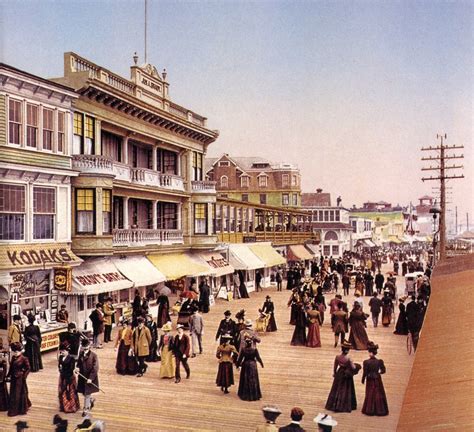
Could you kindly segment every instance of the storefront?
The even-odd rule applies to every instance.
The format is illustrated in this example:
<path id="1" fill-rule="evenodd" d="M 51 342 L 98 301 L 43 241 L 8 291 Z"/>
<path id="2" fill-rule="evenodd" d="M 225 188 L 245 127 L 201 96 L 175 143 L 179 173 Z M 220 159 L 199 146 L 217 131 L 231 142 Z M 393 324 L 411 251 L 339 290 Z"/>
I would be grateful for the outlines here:
<path id="1" fill-rule="evenodd" d="M 200 263 L 207 265 L 210 269 L 211 275 L 209 279 L 212 297 L 218 297 L 219 295 L 224 298 L 227 297 L 226 293 L 232 290 L 234 267 L 218 252 L 201 252 L 192 255 L 194 259 L 198 259 Z"/>
<path id="2" fill-rule="evenodd" d="M 276 273 L 278 267 L 286 265 L 286 259 L 282 256 L 272 247 L 271 243 L 256 243 L 248 245 L 250 249 L 264 264 L 263 276 L 262 283 L 262 287 L 266 287 L 270 286 L 271 275 Z"/>
<path id="3" fill-rule="evenodd" d="M 13 315 L 18 314 L 22 316 L 23 324 L 27 325 L 27 315 L 31 314 L 35 316 L 43 337 L 42 351 L 57 348 L 59 342 L 58 332 L 65 330 L 64 324 L 56 323 L 56 316 L 59 306 L 59 290 L 63 287 L 56 284 L 56 274 L 70 274 L 72 267 L 77 266 L 82 262 L 70 249 L 68 244 L 56 243 L 46 244 L 11 245 L 5 245 L 0 248 L 0 336 L 6 346 L 7 340 L 7 331 Z"/>
<path id="4" fill-rule="evenodd" d="M 300 263 L 306 269 L 304 270 L 309 270 L 311 261 L 312 261 L 314 255 L 313 255 L 302 245 L 292 245 L 287 247 L 287 259 L 289 263 Z"/>
<path id="5" fill-rule="evenodd" d="M 132 288 L 135 284 L 121 273 L 110 258 L 92 258 L 84 261 L 82 265 L 73 270 L 72 279 L 72 291 L 61 292 L 61 301 L 65 303 L 70 313 L 70 320 L 76 322 L 79 328 L 86 329 L 91 329 L 91 323 L 89 319 L 89 315 L 95 307 L 97 303 L 103 301 L 106 297 L 111 297 L 114 305 L 125 305 L 130 298 Z M 120 300 L 126 298 L 126 301 Z"/>
<path id="6" fill-rule="evenodd" d="M 321 250 L 320 245 L 312 243 L 307 243 L 306 242 L 305 247 L 313 256 L 313 259 L 319 259 L 319 258 L 321 255 Z"/>
<path id="7" fill-rule="evenodd" d="M 257 255 L 251 250 L 247 244 L 229 244 L 229 262 L 238 272 L 240 277 L 244 280 L 248 292 L 251 292 L 255 291 L 255 274 L 256 270 L 261 269 L 262 273 L 264 271 L 265 263 L 257 257 Z"/>

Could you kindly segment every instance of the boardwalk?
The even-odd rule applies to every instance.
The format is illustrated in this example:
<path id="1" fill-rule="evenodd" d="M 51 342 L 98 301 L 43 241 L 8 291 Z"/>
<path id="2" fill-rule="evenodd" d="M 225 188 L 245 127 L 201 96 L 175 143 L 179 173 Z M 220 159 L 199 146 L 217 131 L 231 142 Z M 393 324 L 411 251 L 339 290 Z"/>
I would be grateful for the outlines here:
<path id="1" fill-rule="evenodd" d="M 105 349 L 98 351 L 100 362 L 100 384 L 106 393 L 97 395 L 96 407 L 93 411 L 94 418 L 105 420 L 108 431 L 254 431 L 256 425 L 262 423 L 261 407 L 267 403 L 277 404 L 284 412 L 277 421 L 280 426 L 289 423 L 289 412 L 292 406 L 300 406 L 306 413 L 302 426 L 307 430 L 316 430 L 316 425 L 312 421 L 313 417 L 324 410 L 324 405 L 332 383 L 332 370 L 334 357 L 340 350 L 333 347 L 334 340 L 327 318 L 322 329 L 322 348 L 314 349 L 289 346 L 293 328 L 288 324 L 289 310 L 286 305 L 289 295 L 288 291 L 277 293 L 275 288 L 270 288 L 261 293 L 252 293 L 250 299 L 227 302 L 219 299 L 209 314 L 205 314 L 204 354 L 190 360 L 191 378 L 176 385 L 172 380 L 162 380 L 158 378 L 159 363 L 151 363 L 147 373 L 143 378 L 117 376 L 114 369 L 115 353 L 110 343 Z M 245 307 L 248 316 L 255 320 L 257 308 L 263 303 L 266 294 L 272 294 L 276 307 L 277 332 L 263 335 L 259 349 L 266 368 L 259 369 L 263 399 L 257 402 L 243 402 L 237 396 L 237 386 L 232 387 L 229 395 L 225 395 L 214 385 L 217 368 L 214 337 L 216 329 L 224 311 L 228 308 L 234 313 Z M 358 410 L 350 414 L 333 414 L 339 423 L 337 430 L 346 431 L 395 431 L 413 359 L 406 353 L 406 337 L 393 335 L 393 325 L 389 328 L 380 327 L 375 330 L 369 322 L 368 327 L 369 338 L 380 345 L 379 357 L 384 359 L 387 369 L 384 381 L 390 408 L 390 416 L 381 418 L 370 418 L 360 413 L 364 395 L 364 387 L 360 382 L 361 375 L 355 376 L 358 404 Z M 56 353 L 44 356 L 45 370 L 30 375 L 28 381 L 33 407 L 26 417 L 8 418 L 5 413 L 0 413 L 0 431 L 15 430 L 14 423 L 19 419 L 26 419 L 32 431 L 54 430 L 51 424 L 53 415 L 57 413 L 57 382 Z M 80 413 L 65 415 L 71 426 L 82 422 Z M 352 351 L 353 360 L 360 363 L 367 358 L 367 353 Z"/>

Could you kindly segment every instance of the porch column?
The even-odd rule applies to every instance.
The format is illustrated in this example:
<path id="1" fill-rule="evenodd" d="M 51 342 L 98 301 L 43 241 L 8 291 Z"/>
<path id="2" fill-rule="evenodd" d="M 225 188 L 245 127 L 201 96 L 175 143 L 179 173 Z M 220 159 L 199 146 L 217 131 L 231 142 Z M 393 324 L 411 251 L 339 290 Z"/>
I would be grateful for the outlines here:
<path id="1" fill-rule="evenodd" d="M 157 166 L 157 147 L 153 147 L 152 150 L 152 170 L 154 171 L 158 171 Z"/>
<path id="2" fill-rule="evenodd" d="M 122 146 L 122 163 L 128 165 L 129 161 L 128 160 L 128 144 L 129 138 L 130 137 L 127 136 L 123 137 Z"/>
<path id="3" fill-rule="evenodd" d="M 123 197 L 123 225 L 124 229 L 130 229 L 129 220 L 129 208 L 128 210 L 129 197 Z"/>
<path id="4" fill-rule="evenodd" d="M 152 203 L 152 229 L 156 230 L 157 228 L 157 206 L 158 202 L 157 200 L 153 200 Z M 155 154 L 155 150 L 153 153 Z"/>
<path id="5" fill-rule="evenodd" d="M 178 203 L 177 206 L 177 228 L 178 230 L 182 230 L 182 203 Z"/>

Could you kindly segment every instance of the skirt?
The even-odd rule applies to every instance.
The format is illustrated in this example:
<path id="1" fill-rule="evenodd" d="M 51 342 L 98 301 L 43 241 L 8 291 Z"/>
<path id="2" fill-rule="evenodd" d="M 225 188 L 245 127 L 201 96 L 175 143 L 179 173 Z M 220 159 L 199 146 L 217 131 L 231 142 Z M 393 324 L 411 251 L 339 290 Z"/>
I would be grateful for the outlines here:
<path id="1" fill-rule="evenodd" d="M 388 404 L 385 393 L 383 384 L 380 376 L 374 378 L 367 378 L 366 383 L 366 391 L 364 403 L 362 409 L 362 413 L 371 416 L 385 416 L 389 414 Z"/>
<path id="2" fill-rule="evenodd" d="M 314 322 L 316 323 L 310 323 L 309 327 L 308 328 L 308 332 L 306 344 L 307 347 L 313 347 L 311 348 L 321 347 L 320 331 L 318 322 Z"/>
<path id="3" fill-rule="evenodd" d="M 277 331 L 277 327 L 274 315 L 274 313 L 270 313 L 268 324 L 266 330 L 268 332 L 273 332 Z"/>
<path id="4" fill-rule="evenodd" d="M 58 386 L 59 406 L 61 412 L 69 413 L 73 413 L 77 412 L 80 408 L 79 399 L 77 391 L 76 379 L 73 375 L 69 382 L 65 379 L 60 377 Z"/>
<path id="5" fill-rule="evenodd" d="M 4 383 L 0 383 L 0 411 L 7 411 L 9 406 L 9 398 L 7 386 L 6 382 L 2 382 Z"/>
<path id="6" fill-rule="evenodd" d="M 335 375 L 332 387 L 325 406 L 326 409 L 336 412 L 350 412 L 357 408 L 356 395 L 353 377 L 343 368 L 339 368 Z"/>
<path id="7" fill-rule="evenodd" d="M 175 374 L 175 358 L 173 354 L 166 345 L 165 347 L 162 348 L 161 355 L 161 363 L 159 377 L 162 378 L 174 378 Z"/>
<path id="8" fill-rule="evenodd" d="M 248 360 L 243 363 L 241 368 L 239 384 L 238 395 L 242 400 L 251 401 L 255 401 L 261 399 L 262 396 L 260 388 L 258 372 L 257 368 L 256 361 L 252 360 Z"/>
<path id="9" fill-rule="evenodd" d="M 117 355 L 116 366 L 116 370 L 118 374 L 125 375 L 133 375 L 137 373 L 137 365 L 135 356 L 129 356 L 130 345 L 125 345 L 123 339 L 120 343 Z"/>
<path id="10" fill-rule="evenodd" d="M 233 369 L 233 364 L 230 362 L 221 362 L 219 364 L 218 373 L 216 379 L 216 386 L 227 388 L 234 384 Z"/>

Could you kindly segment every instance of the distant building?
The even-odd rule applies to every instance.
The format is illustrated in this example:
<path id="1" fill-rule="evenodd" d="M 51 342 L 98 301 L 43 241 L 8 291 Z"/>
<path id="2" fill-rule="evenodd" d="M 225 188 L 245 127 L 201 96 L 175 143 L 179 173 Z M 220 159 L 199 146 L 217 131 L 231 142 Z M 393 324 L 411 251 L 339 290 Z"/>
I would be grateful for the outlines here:
<path id="1" fill-rule="evenodd" d="M 433 233 L 433 214 L 429 211 L 434 207 L 435 199 L 430 196 L 426 195 L 419 198 L 419 204 L 415 207 L 417 218 L 417 222 L 418 234 L 421 236 L 431 236 Z"/>
<path id="2" fill-rule="evenodd" d="M 231 157 L 227 153 L 217 158 L 205 158 L 205 171 L 207 180 L 216 181 L 216 189 L 219 197 L 257 204 L 284 207 L 301 207 L 301 182 L 299 169 L 295 166 L 287 163 L 273 164 L 264 158 L 256 157 Z"/>
<path id="3" fill-rule="evenodd" d="M 325 193 L 321 188 L 317 188 L 315 193 L 301 193 L 301 199 L 302 207 L 327 207 L 331 206 L 331 197 L 330 193 Z"/>
<path id="4" fill-rule="evenodd" d="M 381 211 L 388 210 L 392 208 L 392 204 L 384 201 L 379 201 L 377 202 L 365 202 L 361 210 L 364 211 Z"/>

